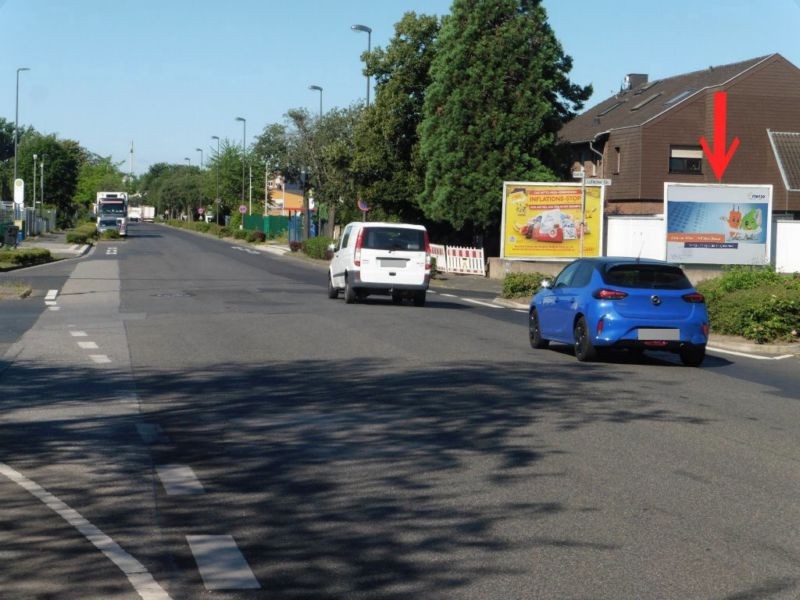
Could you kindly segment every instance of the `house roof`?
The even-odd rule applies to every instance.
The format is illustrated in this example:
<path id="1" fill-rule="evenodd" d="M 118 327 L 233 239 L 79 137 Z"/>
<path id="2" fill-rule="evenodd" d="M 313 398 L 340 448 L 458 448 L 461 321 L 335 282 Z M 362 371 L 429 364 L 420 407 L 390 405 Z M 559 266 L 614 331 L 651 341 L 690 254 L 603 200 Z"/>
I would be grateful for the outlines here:
<path id="1" fill-rule="evenodd" d="M 564 125 L 559 134 L 563 140 L 574 143 L 593 141 L 598 134 L 618 129 L 640 126 L 654 118 L 687 102 L 705 89 L 723 85 L 760 64 L 778 55 L 773 54 L 731 64 L 711 67 L 707 69 L 643 83 L 613 96 L 601 102 Z"/>
<path id="2" fill-rule="evenodd" d="M 773 151 L 785 185 L 788 191 L 800 191 L 800 132 L 778 132 L 768 131 L 769 136 Z"/>

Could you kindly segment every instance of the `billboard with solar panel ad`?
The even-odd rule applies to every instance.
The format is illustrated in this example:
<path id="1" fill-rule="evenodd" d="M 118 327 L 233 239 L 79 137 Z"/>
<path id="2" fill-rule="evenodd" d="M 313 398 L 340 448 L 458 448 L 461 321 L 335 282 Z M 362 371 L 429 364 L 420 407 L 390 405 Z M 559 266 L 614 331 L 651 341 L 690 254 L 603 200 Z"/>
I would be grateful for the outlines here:
<path id="1" fill-rule="evenodd" d="M 772 200 L 772 185 L 696 184 L 665 183 L 666 259 L 671 262 L 689 264 L 734 265 L 763 265 L 770 263 L 770 247 Z"/>

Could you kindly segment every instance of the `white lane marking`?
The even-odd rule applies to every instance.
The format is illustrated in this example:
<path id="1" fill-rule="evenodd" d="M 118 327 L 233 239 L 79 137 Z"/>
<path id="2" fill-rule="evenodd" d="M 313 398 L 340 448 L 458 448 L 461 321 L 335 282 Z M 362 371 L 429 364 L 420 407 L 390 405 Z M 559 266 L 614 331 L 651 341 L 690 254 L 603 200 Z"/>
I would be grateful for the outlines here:
<path id="1" fill-rule="evenodd" d="M 137 423 L 136 426 L 138 432 L 144 443 L 151 445 L 158 441 L 166 442 L 168 439 L 159 425 L 148 423 Z"/>
<path id="2" fill-rule="evenodd" d="M 498 309 L 503 308 L 501 306 L 469 298 L 461 298 L 461 300 L 474 304 L 479 305 L 486 307 Z"/>
<path id="3" fill-rule="evenodd" d="M 524 314 L 528 314 L 528 312 L 527 310 L 517 309 L 513 309 L 515 312 Z"/>
<path id="4" fill-rule="evenodd" d="M 106 255 L 117 255 L 118 253 L 118 248 L 116 247 L 110 247 L 106 249 Z"/>
<path id="5" fill-rule="evenodd" d="M 98 349 L 98 346 L 96 342 L 90 341 L 87 341 L 83 342 L 77 342 L 78 346 L 83 349 Z"/>
<path id="6" fill-rule="evenodd" d="M 100 354 L 89 355 L 91 360 L 98 364 L 106 364 L 111 363 L 110 358 L 106 355 Z"/>
<path id="7" fill-rule="evenodd" d="M 47 301 L 51 301 L 56 299 L 58 292 L 58 290 L 54 289 L 52 289 L 47 292 L 45 299 Z"/>
<path id="8" fill-rule="evenodd" d="M 136 591 L 143 600 L 171 600 L 170 596 L 154 579 L 145 567 L 110 537 L 61 500 L 36 483 L 4 463 L 0 462 L 0 473 L 27 491 L 42 502 L 77 530 L 121 570 L 126 576 Z"/>
<path id="9" fill-rule="evenodd" d="M 47 308 L 51 311 L 60 311 L 61 309 L 61 307 L 59 306 L 50 306 Z"/>
<path id="10" fill-rule="evenodd" d="M 187 540 L 207 590 L 260 589 L 260 585 L 231 535 L 186 535 Z"/>
<path id="11" fill-rule="evenodd" d="M 438 292 L 429 289 L 428 292 L 428 293 L 433 294 L 437 294 Z"/>
<path id="12" fill-rule="evenodd" d="M 44 302 L 46 306 L 53 306 L 57 305 L 57 302 L 54 300 L 45 300 L 45 302 Z"/>
<path id="13" fill-rule="evenodd" d="M 184 465 L 174 464 L 157 466 L 157 473 L 167 494 L 171 496 L 182 495 L 194 495 L 204 493 L 204 489 L 191 467 Z"/>
<path id="14" fill-rule="evenodd" d="M 755 359 L 758 360 L 781 360 L 795 356 L 791 354 L 777 356 L 768 356 L 758 355 L 741 352 L 720 349 L 711 346 L 707 346 L 707 350 L 731 355 Z"/>
<path id="15" fill-rule="evenodd" d="M 73 337 L 87 337 L 88 335 L 86 332 L 82 331 L 70 331 L 70 335 Z"/>
<path id="16" fill-rule="evenodd" d="M 452 294 L 446 293 L 441 293 L 440 295 L 444 297 L 455 298 L 458 296 Z"/>

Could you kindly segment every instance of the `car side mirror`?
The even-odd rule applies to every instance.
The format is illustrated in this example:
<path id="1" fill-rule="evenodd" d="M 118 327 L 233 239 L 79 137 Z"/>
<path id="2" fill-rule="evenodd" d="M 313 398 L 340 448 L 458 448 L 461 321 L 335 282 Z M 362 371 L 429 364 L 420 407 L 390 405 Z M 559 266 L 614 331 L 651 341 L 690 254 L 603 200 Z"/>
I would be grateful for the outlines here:
<path id="1" fill-rule="evenodd" d="M 544 289 L 550 289 L 552 286 L 552 281 L 548 279 L 543 279 L 540 284 L 540 287 Z"/>
<path id="2" fill-rule="evenodd" d="M 333 252 L 335 252 L 336 248 L 336 245 L 332 243 L 327 246 L 327 250 Z"/>

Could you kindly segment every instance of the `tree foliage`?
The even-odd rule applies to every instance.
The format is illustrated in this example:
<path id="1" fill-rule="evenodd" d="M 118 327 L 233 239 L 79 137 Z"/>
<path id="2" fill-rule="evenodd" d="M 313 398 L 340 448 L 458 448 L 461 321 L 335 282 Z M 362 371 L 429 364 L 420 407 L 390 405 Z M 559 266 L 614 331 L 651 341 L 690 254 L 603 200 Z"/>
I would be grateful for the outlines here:
<path id="1" fill-rule="evenodd" d="M 555 178 L 557 132 L 591 94 L 591 87 L 581 87 L 570 83 L 571 58 L 564 53 L 548 22 L 541 0 L 454 0 L 451 14 L 444 18 L 431 68 L 432 81 L 426 92 L 423 121 L 420 127 L 420 152 L 426 168 L 424 188 L 418 200 L 429 218 L 448 221 L 455 228 L 472 227 L 485 230 L 498 224 L 501 210 L 501 188 L 503 180 L 547 180 Z"/>

